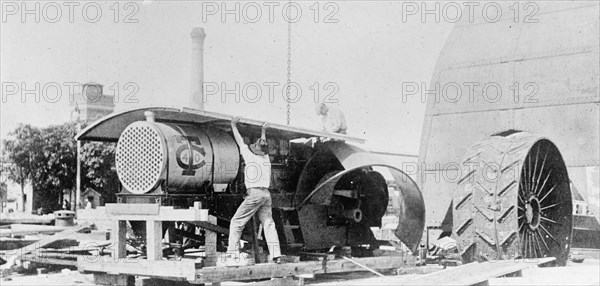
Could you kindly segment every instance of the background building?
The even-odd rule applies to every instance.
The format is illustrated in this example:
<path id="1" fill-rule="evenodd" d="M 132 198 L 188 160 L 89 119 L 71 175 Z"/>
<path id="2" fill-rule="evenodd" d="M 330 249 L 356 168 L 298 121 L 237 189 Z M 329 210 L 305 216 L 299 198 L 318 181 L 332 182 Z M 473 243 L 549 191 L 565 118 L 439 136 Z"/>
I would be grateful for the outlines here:
<path id="1" fill-rule="evenodd" d="M 79 120 L 83 123 L 90 123 L 104 116 L 113 112 L 115 107 L 114 96 L 110 95 L 104 94 L 104 90 L 103 85 L 95 83 L 87 83 L 82 86 L 82 90 L 74 95 L 74 100 L 70 102 L 71 110 L 71 121 L 77 121 Z"/>

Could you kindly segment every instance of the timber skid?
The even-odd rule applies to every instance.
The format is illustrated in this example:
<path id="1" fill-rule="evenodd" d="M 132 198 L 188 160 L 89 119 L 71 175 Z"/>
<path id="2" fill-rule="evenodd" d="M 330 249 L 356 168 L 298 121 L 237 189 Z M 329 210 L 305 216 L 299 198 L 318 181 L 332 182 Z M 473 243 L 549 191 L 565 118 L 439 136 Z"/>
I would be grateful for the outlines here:
<path id="1" fill-rule="evenodd" d="M 416 259 L 413 255 L 369 257 L 348 259 L 331 259 L 333 255 L 326 255 L 316 260 L 277 264 L 273 263 L 258 263 L 254 265 L 234 267 L 217 267 L 217 232 L 213 229 L 205 228 L 205 256 L 200 259 L 167 260 L 163 258 L 162 243 L 162 221 L 180 221 L 201 224 L 216 225 L 217 218 L 208 214 L 208 209 L 201 209 L 199 205 L 186 209 L 176 209 L 155 204 L 106 204 L 106 213 L 109 219 L 114 220 L 111 237 L 114 242 L 111 256 L 94 256 L 78 257 L 77 263 L 79 272 L 94 274 L 94 283 L 101 285 L 174 285 L 207 284 L 218 285 L 225 281 L 258 281 L 271 278 L 270 283 L 277 285 L 303 284 L 303 278 L 321 274 L 363 271 L 370 269 L 399 269 L 416 265 Z M 146 221 L 146 258 L 126 258 L 126 221 Z M 258 284 L 269 284 L 268 280 Z"/>

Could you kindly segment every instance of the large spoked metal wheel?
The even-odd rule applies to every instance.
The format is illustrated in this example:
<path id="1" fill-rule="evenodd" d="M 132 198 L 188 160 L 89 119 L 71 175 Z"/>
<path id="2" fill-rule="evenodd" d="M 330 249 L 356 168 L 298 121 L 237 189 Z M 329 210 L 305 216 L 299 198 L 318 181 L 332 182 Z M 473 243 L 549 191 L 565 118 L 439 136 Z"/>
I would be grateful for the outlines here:
<path id="1" fill-rule="evenodd" d="M 510 131 L 498 134 L 471 146 L 467 155 L 461 165 L 464 169 L 453 199 L 453 232 L 464 262 L 519 258 L 531 258 L 556 257 L 557 265 L 565 265 L 568 257 L 572 232 L 572 206 L 570 186 L 566 167 L 558 148 L 548 139 L 525 132 Z"/>
<path id="2" fill-rule="evenodd" d="M 549 140 L 542 140 L 535 143 L 528 154 L 522 169 L 518 200 L 518 217 L 520 240 L 520 253 L 523 258 L 535 258 L 551 256 L 567 259 L 572 229 L 572 202 L 566 168 L 558 150 Z"/>

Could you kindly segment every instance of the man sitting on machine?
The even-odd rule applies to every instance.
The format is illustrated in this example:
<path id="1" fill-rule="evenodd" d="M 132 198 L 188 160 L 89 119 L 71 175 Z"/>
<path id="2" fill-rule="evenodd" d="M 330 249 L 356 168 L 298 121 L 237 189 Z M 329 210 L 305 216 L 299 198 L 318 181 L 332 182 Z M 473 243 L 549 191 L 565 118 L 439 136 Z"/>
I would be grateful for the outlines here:
<path id="1" fill-rule="evenodd" d="M 247 222 L 256 214 L 263 226 L 264 231 L 269 251 L 269 261 L 279 263 L 281 258 L 281 253 L 279 239 L 272 216 L 272 201 L 269 189 L 271 178 L 271 166 L 266 138 L 267 123 L 263 124 L 261 137 L 254 143 L 247 146 L 239 132 L 236 125 L 240 119 L 236 118 L 231 121 L 232 131 L 245 163 L 244 174 L 244 178 L 247 194 L 243 202 L 239 207 L 231 220 L 228 247 L 225 259 L 220 259 L 218 265 L 221 266 L 238 266 L 249 265 L 252 261 L 245 256 L 241 256 L 239 249 L 239 242 L 244 228 Z"/>

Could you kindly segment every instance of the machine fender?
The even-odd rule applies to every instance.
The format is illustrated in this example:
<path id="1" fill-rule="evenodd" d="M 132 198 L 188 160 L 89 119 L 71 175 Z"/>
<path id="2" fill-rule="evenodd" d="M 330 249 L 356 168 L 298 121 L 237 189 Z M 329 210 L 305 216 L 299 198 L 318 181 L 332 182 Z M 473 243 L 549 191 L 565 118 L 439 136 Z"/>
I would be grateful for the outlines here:
<path id="1" fill-rule="evenodd" d="M 323 150 L 317 153 L 306 165 L 300 179 L 295 198 L 296 207 L 300 209 L 316 197 L 321 190 L 330 189 L 345 175 L 356 170 L 363 168 L 369 168 L 377 166 L 386 167 L 391 174 L 395 182 L 400 188 L 402 196 L 402 202 L 396 211 L 399 215 L 399 223 L 395 231 L 395 235 L 415 254 L 421 240 L 425 223 L 425 207 L 423 197 L 417 185 L 408 175 L 376 155 L 351 145 L 338 141 L 326 143 Z M 339 167 L 340 163 L 344 170 L 338 173 L 319 184 L 314 183 L 314 179 L 309 179 L 305 176 L 310 176 L 326 166 L 335 166 Z M 338 162 L 323 162 L 324 158 L 332 159 L 331 153 Z M 315 186 L 310 187 L 312 181 Z M 326 172 L 319 172 L 322 174 Z"/>

